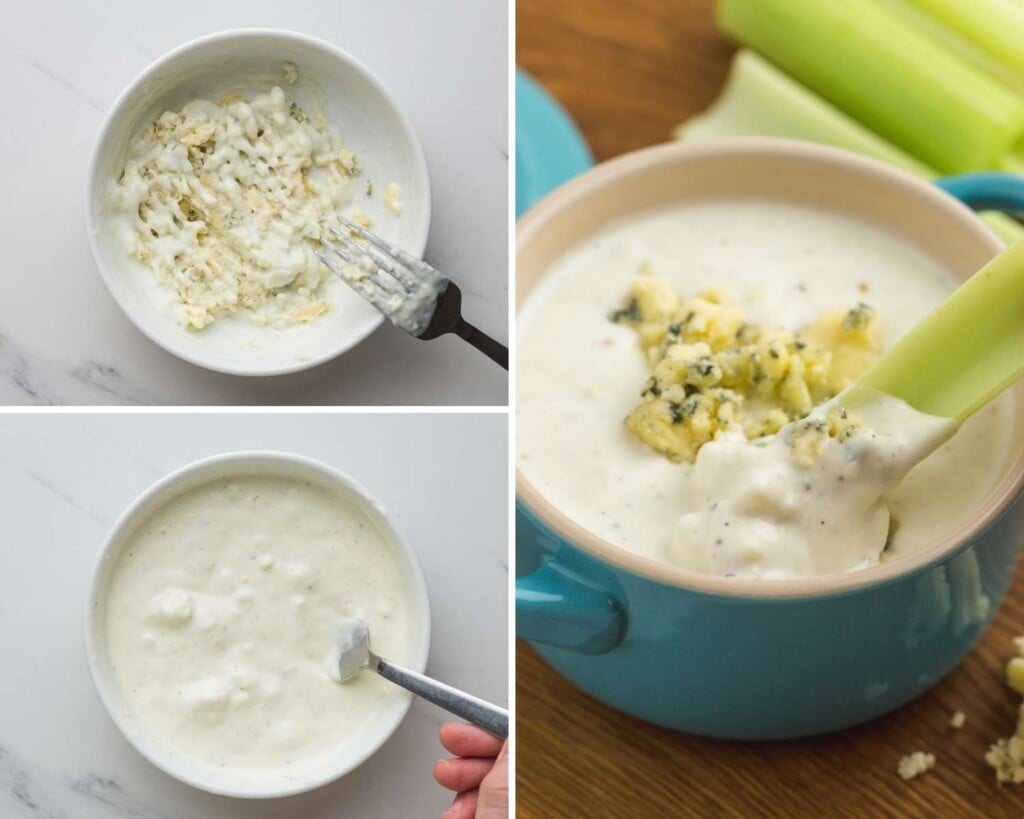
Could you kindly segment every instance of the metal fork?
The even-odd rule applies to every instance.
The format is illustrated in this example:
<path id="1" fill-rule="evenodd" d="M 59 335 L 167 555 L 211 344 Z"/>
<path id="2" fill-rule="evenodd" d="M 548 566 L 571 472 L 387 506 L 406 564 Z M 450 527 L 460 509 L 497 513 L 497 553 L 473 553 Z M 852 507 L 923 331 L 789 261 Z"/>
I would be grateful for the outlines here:
<path id="1" fill-rule="evenodd" d="M 385 241 L 376 235 L 344 218 L 337 217 L 344 229 L 328 228 L 335 241 L 323 236 L 319 242 L 325 251 L 315 253 L 323 263 L 401 329 L 417 338 L 428 340 L 449 333 L 455 333 L 507 370 L 508 366 L 508 349 L 466 321 L 461 314 L 461 292 L 457 286 L 433 267 Z"/>

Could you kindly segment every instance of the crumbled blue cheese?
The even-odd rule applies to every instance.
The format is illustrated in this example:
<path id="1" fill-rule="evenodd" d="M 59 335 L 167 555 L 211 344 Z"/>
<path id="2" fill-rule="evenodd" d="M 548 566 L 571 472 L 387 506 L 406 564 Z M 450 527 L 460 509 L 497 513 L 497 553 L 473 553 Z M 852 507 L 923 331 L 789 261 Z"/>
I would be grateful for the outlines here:
<path id="1" fill-rule="evenodd" d="M 997 782 L 1019 784 L 1024 782 L 1024 702 L 1018 710 L 1018 719 L 1015 733 L 1008 737 L 999 739 L 991 745 L 985 756 L 986 762 L 995 770 Z M 1006 680 L 1008 685 L 1020 694 L 1024 694 L 1024 637 L 1018 637 L 1013 640 L 1018 654 L 1009 660 L 1006 667 Z"/>
<path id="2" fill-rule="evenodd" d="M 843 443 L 863 428 L 862 422 L 839 404 L 832 403 L 825 406 L 824 411 L 797 421 L 784 428 L 785 439 L 789 446 L 789 458 L 800 466 L 807 467 L 813 466 L 819 459 L 824 448 L 830 439 Z"/>
<path id="3" fill-rule="evenodd" d="M 385 192 L 384 201 L 385 205 L 390 213 L 396 216 L 402 214 L 403 206 L 401 199 L 401 193 L 397 184 L 392 182 L 388 184 Z"/>
<path id="4" fill-rule="evenodd" d="M 917 751 L 901 758 L 898 764 L 897 771 L 900 777 L 905 780 L 910 780 L 934 768 L 936 763 L 936 759 L 934 755 L 930 753 L 922 751 Z"/>
<path id="5" fill-rule="evenodd" d="M 353 201 L 352 177 L 359 174 L 359 163 L 334 128 L 319 129 L 279 86 L 248 100 L 236 95 L 219 101 L 193 100 L 177 111 L 166 111 L 131 144 L 127 163 L 117 186 L 118 206 L 135 223 L 129 250 L 166 287 L 176 292 L 182 325 L 199 330 L 227 314 L 240 312 L 254 324 L 284 328 L 313 320 L 330 309 L 318 290 L 326 270 L 314 254 L 325 222 Z"/>
<path id="6" fill-rule="evenodd" d="M 848 332 L 854 332 L 868 330 L 877 315 L 874 307 L 865 303 L 861 302 L 848 310 L 844 316 L 842 322 L 842 328 Z"/>
<path id="7" fill-rule="evenodd" d="M 669 281 L 653 275 L 649 265 L 643 266 L 625 305 L 611 315 L 612 320 L 635 328 L 652 372 L 642 390 L 641 401 L 627 417 L 627 426 L 641 441 L 674 461 L 693 461 L 700 447 L 721 435 L 740 430 L 749 439 L 774 434 L 791 421 L 804 417 L 817 405 L 839 393 L 870 365 L 878 348 L 875 310 L 862 303 L 847 311 L 827 311 L 808 326 L 795 331 L 749 323 L 734 297 L 724 290 L 707 290 L 691 298 L 680 298 Z"/>

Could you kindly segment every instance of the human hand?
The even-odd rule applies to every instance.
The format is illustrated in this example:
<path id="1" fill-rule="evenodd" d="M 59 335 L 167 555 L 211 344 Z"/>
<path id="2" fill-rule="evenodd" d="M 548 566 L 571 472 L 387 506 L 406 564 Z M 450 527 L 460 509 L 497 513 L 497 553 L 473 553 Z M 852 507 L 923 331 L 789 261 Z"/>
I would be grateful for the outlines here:
<path id="1" fill-rule="evenodd" d="M 442 819 L 508 819 L 508 744 L 471 725 L 459 723 L 447 723 L 440 728 L 440 743 L 457 758 L 438 761 L 434 767 L 435 780 L 444 787 L 458 793 L 450 809 L 444 813 Z"/>

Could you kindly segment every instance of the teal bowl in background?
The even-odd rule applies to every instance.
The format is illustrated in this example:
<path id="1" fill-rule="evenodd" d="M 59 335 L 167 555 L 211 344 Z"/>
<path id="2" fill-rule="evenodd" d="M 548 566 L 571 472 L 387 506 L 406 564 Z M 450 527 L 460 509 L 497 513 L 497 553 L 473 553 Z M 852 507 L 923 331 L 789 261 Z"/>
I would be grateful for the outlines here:
<path id="1" fill-rule="evenodd" d="M 845 575 L 797 581 L 752 581 L 702 576 L 622 550 L 592 535 L 560 513 L 521 474 L 517 475 L 516 545 L 517 549 L 516 628 L 553 668 L 589 694 L 615 708 L 665 727 L 708 736 L 753 740 L 807 736 L 859 724 L 897 708 L 929 688 L 959 663 L 988 626 L 1007 590 L 1024 533 L 1024 437 L 1013 444 L 1018 457 L 974 516 L 943 540 L 896 561 Z M 658 146 L 600 165 L 550 194 L 521 220 L 516 235 L 520 305 L 554 259 L 608 222 L 647 209 L 709 196 L 772 196 L 847 212 L 890 227 L 944 262 L 956 274 L 966 278 L 1000 250 L 1002 243 L 976 215 L 942 186 L 976 207 L 1024 210 L 1024 182 L 1015 176 L 983 174 L 952 178 L 936 186 L 869 159 L 807 143 L 755 138 L 689 145 Z M 1024 408 L 1024 393 L 1017 391 L 1018 415 Z"/>
<path id="2" fill-rule="evenodd" d="M 516 107 L 515 118 L 516 135 L 515 178 L 516 214 L 517 218 L 550 191 L 589 168 L 593 163 L 590 151 L 572 120 L 554 98 L 525 72 L 517 68 L 515 92 Z"/>

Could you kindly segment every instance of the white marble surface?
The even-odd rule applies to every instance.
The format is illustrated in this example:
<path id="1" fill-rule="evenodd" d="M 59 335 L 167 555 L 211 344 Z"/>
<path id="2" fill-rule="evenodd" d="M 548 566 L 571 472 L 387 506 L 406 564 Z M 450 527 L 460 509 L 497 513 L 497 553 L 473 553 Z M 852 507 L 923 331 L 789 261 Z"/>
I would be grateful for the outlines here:
<path id="1" fill-rule="evenodd" d="M 432 764 L 444 754 L 435 736 L 445 713 L 419 701 L 391 740 L 370 760 L 339 782 L 298 797 L 257 803 L 212 796 L 168 778 L 133 750 L 108 717 L 89 677 L 84 648 L 84 615 L 92 563 L 109 526 L 133 498 L 164 473 L 207 454 L 246 448 L 270 448 L 302 453 L 325 461 L 360 479 L 393 513 L 420 557 L 431 597 L 433 639 L 427 671 L 490 700 L 507 704 L 507 420 L 505 415 L 300 415 L 162 414 L 135 415 L 6 414 L 0 424 L 0 495 L 4 524 L 0 573 L 0 815 L 6 819 L 259 819 L 339 817 L 385 819 L 440 816 L 450 798 L 432 779 Z"/>
<path id="2" fill-rule="evenodd" d="M 116 97 L 143 67 L 175 46 L 200 35 L 230 28 L 268 26 L 287 28 L 326 39 L 356 56 L 378 73 L 409 114 L 423 144 L 433 185 L 433 222 L 426 257 L 463 287 L 465 317 L 503 341 L 507 339 L 508 291 L 507 4 L 498 0 L 370 0 L 177 0 L 173 4 L 118 0 L 1 0 L 0 5 L 0 68 L 7 92 L 0 113 L 0 175 L 5 189 L 0 211 L 0 404 L 401 404 L 505 404 L 508 387 L 504 372 L 454 336 L 421 343 L 386 324 L 349 354 L 305 373 L 269 379 L 245 379 L 204 371 L 169 355 L 138 332 L 108 295 L 90 255 L 84 224 L 84 193 L 88 161 L 102 118 Z"/>

